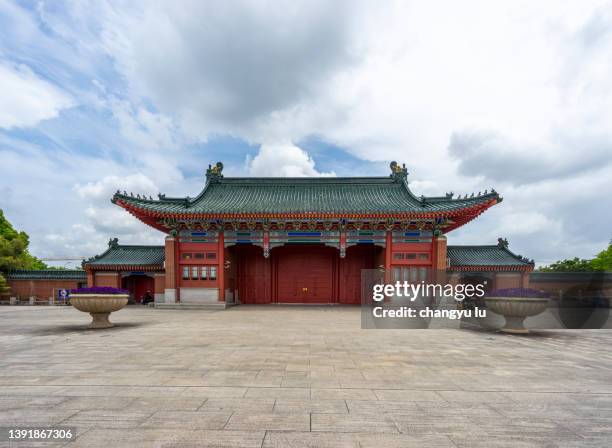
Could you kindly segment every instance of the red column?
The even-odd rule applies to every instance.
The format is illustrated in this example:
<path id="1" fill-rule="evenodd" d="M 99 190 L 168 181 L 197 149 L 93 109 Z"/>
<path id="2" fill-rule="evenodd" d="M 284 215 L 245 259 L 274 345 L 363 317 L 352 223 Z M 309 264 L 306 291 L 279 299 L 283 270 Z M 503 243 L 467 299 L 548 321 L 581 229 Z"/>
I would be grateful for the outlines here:
<path id="1" fill-rule="evenodd" d="M 443 235 L 439 235 L 441 236 L 434 237 L 434 241 L 432 259 L 432 280 L 435 279 L 436 283 L 440 284 L 445 282 L 446 278 L 447 258 L 447 238 Z"/>
<path id="2" fill-rule="evenodd" d="M 388 230 L 386 233 L 385 261 L 385 282 L 390 283 L 392 278 L 391 277 L 392 250 L 392 231 Z"/>
<path id="3" fill-rule="evenodd" d="M 173 268 L 176 295 L 175 295 L 177 304 L 181 302 L 180 294 L 180 277 L 182 274 L 180 270 L 181 269 L 180 264 L 180 249 L 179 238 L 178 236 L 174 238 L 173 248 L 174 246 L 174 270 Z"/>
<path id="4" fill-rule="evenodd" d="M 219 291 L 218 298 L 219 301 L 225 301 L 225 259 L 224 238 L 224 234 L 223 230 L 220 230 L 218 236 L 218 279 L 217 277 Z"/>
<path id="5" fill-rule="evenodd" d="M 176 278 L 178 266 L 176 262 L 176 239 L 171 236 L 167 236 L 165 240 L 165 283 L 164 287 L 165 301 L 170 302 L 176 302 L 177 296 L 177 285 Z"/>
<path id="6" fill-rule="evenodd" d="M 443 234 L 435 238 L 435 255 L 434 264 L 433 268 L 439 271 L 445 271 L 447 267 L 447 239 Z"/>
<path id="7" fill-rule="evenodd" d="M 87 270 L 87 286 L 89 287 L 93 287 L 95 286 L 94 279 L 94 275 L 93 271 L 89 270 Z"/>

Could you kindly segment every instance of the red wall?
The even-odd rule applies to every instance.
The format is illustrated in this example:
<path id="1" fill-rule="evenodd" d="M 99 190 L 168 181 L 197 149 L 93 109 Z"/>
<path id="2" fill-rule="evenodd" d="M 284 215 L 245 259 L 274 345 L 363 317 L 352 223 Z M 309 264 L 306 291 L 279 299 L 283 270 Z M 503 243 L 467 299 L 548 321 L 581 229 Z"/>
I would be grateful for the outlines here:
<path id="1" fill-rule="evenodd" d="M 11 289 L 9 296 L 13 297 L 17 297 L 21 300 L 27 299 L 32 296 L 41 299 L 47 299 L 50 297 L 56 297 L 57 295 L 56 291 L 59 289 L 75 289 L 79 287 L 79 283 L 85 284 L 85 281 L 67 280 L 8 280 L 8 284 Z"/>
<path id="2" fill-rule="evenodd" d="M 94 275 L 94 280 L 95 286 L 106 287 L 121 288 L 121 278 L 119 273 L 115 272 L 108 272 L 96 272 Z"/>

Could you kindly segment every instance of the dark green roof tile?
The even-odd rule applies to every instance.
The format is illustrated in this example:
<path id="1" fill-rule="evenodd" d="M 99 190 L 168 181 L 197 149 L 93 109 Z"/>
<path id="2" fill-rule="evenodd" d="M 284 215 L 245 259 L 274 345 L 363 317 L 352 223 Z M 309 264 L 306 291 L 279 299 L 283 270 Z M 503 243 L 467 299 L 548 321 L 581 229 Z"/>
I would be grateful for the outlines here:
<path id="1" fill-rule="evenodd" d="M 459 266 L 528 266 L 533 263 L 511 252 L 507 247 L 501 245 L 463 246 L 449 245 L 447 248 L 447 254 L 450 263 L 450 267 Z"/>
<path id="2" fill-rule="evenodd" d="M 185 213 L 189 214 L 284 213 L 399 213 L 406 212 L 439 213 L 450 212 L 488 203 L 493 200 L 499 202 L 501 199 L 495 191 L 474 197 L 454 198 L 450 195 L 439 197 L 417 197 L 409 190 L 407 180 L 390 177 L 312 178 L 230 178 L 220 177 L 206 184 L 204 189 L 196 198 L 168 198 L 161 194 L 157 200 L 137 197 L 117 192 L 113 198 L 113 202 L 121 201 L 122 205 L 132 206 L 142 210 L 164 214 Z"/>
<path id="3" fill-rule="evenodd" d="M 7 279 L 14 280 L 70 280 L 87 281 L 87 275 L 84 270 L 14 270 L 8 272 L 6 275 Z"/>
<path id="4" fill-rule="evenodd" d="M 140 266 L 163 265 L 165 258 L 164 246 L 123 245 L 114 244 L 110 245 L 109 249 L 102 254 L 85 261 L 83 265 L 90 266 L 104 266 L 123 265 Z"/>

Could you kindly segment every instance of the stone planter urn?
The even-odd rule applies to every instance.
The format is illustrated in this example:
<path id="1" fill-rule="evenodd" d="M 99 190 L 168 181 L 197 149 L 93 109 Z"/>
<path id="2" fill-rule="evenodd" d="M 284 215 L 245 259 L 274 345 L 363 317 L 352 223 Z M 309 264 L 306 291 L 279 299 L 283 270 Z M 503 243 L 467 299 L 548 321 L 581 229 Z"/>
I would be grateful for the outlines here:
<path id="1" fill-rule="evenodd" d="M 88 328 L 99 329 L 110 328 L 114 326 L 109 320 L 110 313 L 117 311 L 124 307 L 128 302 L 129 295 L 127 291 L 115 288 L 97 287 L 92 288 L 82 288 L 70 293 L 70 302 L 72 306 L 80 311 L 89 313 L 92 317 L 92 321 Z"/>
<path id="2" fill-rule="evenodd" d="M 548 306 L 549 299 L 542 293 L 536 290 L 519 288 L 493 291 L 489 296 L 485 297 L 486 309 L 501 315 L 505 317 L 505 325 L 500 331 L 515 334 L 526 334 L 530 331 L 524 327 L 524 321 L 527 317 L 537 315 L 543 312 Z"/>

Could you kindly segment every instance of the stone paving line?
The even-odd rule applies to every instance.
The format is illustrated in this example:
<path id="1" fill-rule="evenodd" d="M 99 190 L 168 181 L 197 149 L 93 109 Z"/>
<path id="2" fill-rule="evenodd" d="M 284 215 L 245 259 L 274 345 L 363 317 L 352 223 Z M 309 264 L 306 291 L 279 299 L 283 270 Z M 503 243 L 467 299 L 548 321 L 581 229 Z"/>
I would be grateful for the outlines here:
<path id="1" fill-rule="evenodd" d="M 77 439 L 68 443 L 45 443 L 31 446 L 115 447 L 485 447 L 612 447 L 612 330 L 571 331 L 543 331 L 527 337 L 458 329 L 402 330 L 361 330 L 358 307 L 242 306 L 223 311 L 171 310 L 129 307 L 111 316 L 117 327 L 107 330 L 85 330 L 89 317 L 69 307 L 4 307 L 0 307 L 0 427 L 57 425 L 77 427 Z M 0 447 L 29 445 L 0 441 Z"/>

